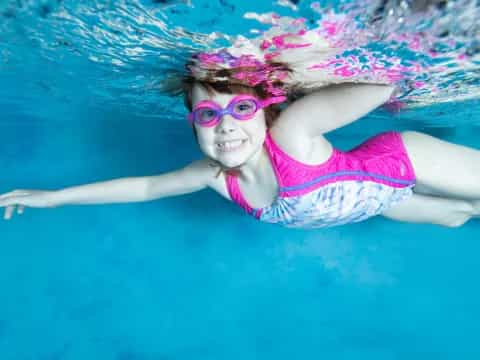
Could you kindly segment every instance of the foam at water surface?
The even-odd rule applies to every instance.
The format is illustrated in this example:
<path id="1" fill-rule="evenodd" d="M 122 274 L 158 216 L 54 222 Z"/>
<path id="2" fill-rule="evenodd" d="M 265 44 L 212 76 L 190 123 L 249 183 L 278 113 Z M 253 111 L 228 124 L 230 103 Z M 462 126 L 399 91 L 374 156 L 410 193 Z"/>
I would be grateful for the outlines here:
<path id="1" fill-rule="evenodd" d="M 244 41 L 262 49 L 263 55 L 275 60 L 281 50 L 290 50 L 287 59 L 296 59 L 288 38 L 279 42 L 284 35 L 293 34 L 311 44 L 327 41 L 334 50 L 329 58 L 310 49 L 302 49 L 311 59 L 304 78 L 314 79 L 321 71 L 345 78 L 396 82 L 403 89 L 399 99 L 409 107 L 479 98 L 479 26 L 475 20 L 479 15 L 479 8 L 473 0 L 460 0 L 446 4 L 442 2 L 367 1 L 313 2 L 302 1 L 297 4 L 286 1 L 272 5 L 269 1 L 259 2 L 255 8 L 247 4 L 231 4 L 227 2 L 153 1 L 123 0 L 112 3 L 89 1 L 5 2 L 0 10 L 3 18 L 1 63 L 6 71 L 12 66 L 39 61 L 38 56 L 48 63 L 85 63 L 76 70 L 85 72 L 81 77 L 97 81 L 88 90 L 99 95 L 99 101 L 127 101 L 137 104 L 138 112 L 155 112 L 155 104 L 168 80 L 168 74 L 185 72 L 184 63 L 195 51 L 207 52 Z M 68 66 L 55 68 L 56 73 L 69 73 Z M 304 80 L 304 85 L 315 88 L 315 81 Z M 258 12 L 269 8 L 274 11 Z"/>

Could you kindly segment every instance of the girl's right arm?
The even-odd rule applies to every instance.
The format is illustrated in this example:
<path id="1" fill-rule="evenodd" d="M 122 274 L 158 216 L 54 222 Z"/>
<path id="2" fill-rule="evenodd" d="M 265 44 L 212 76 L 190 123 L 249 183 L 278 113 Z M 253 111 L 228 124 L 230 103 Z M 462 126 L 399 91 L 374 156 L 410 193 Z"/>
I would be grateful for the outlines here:
<path id="1" fill-rule="evenodd" d="M 22 214 L 24 206 L 33 207 L 55 207 L 65 205 L 92 204 L 121 203 L 148 201 L 165 197 L 183 194 L 201 190 L 209 185 L 219 169 L 208 159 L 203 159 L 192 163 L 185 167 L 178 170 L 154 176 L 120 178 L 112 180 L 65 188 L 57 191 L 17 190 L 0 195 L 0 207 L 6 207 L 4 219 L 10 219 L 16 206 L 18 206 L 18 213 Z"/>

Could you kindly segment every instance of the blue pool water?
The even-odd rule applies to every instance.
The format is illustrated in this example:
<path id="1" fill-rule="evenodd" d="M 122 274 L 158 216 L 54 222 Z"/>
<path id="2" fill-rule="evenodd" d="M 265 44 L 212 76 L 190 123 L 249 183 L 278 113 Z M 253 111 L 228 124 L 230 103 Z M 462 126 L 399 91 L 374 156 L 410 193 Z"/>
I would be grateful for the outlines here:
<path id="1" fill-rule="evenodd" d="M 397 223 L 379 217 L 362 223 L 322 230 L 293 230 L 257 222 L 209 190 L 194 194 L 146 203 L 65 207 L 50 209 L 26 209 L 25 214 L 0 223 L 0 360 L 54 360 L 309 359 L 478 359 L 480 324 L 478 266 L 480 223 L 477 219 L 455 229 L 434 226 Z M 57 2 L 0 2 L 1 21 L 9 25 L 0 37 L 0 166 L 0 194 L 16 188 L 52 189 L 121 177 L 152 175 L 171 170 L 201 156 L 186 122 L 181 101 L 147 90 L 163 68 L 147 61 L 142 69 L 132 65 L 125 71 L 88 58 L 88 54 L 99 57 L 102 47 L 95 47 L 88 36 L 69 39 L 72 47 L 52 46 L 61 33 L 68 39 L 70 22 L 49 24 L 48 9 L 40 10 L 39 3 L 54 10 Z M 417 129 L 454 142 L 479 148 L 480 118 L 478 99 L 465 102 L 451 102 L 390 114 L 381 110 L 327 136 L 337 147 L 346 149 L 385 129 Z M 211 2 L 172 2 L 122 1 L 106 15 L 113 28 L 123 10 L 142 6 L 158 13 L 159 19 L 178 22 L 192 31 L 233 31 L 228 19 L 241 31 L 249 27 L 235 16 L 251 9 L 251 3 Z M 120 56 L 123 44 L 104 45 L 104 56 Z M 260 1 L 254 11 L 286 10 L 267 1 Z M 85 9 L 99 3 L 82 1 L 86 8 L 78 9 L 78 18 L 90 16 Z M 202 18 L 204 8 L 210 11 L 207 19 Z"/>

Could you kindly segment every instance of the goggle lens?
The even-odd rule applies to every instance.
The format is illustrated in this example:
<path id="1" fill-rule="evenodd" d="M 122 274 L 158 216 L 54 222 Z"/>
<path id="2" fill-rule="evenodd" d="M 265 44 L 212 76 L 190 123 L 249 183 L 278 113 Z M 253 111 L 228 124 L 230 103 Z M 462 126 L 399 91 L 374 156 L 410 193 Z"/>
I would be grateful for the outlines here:
<path id="1" fill-rule="evenodd" d="M 195 111 L 195 118 L 198 123 L 203 124 L 207 123 L 214 120 L 217 117 L 218 113 L 215 109 L 206 107 L 204 108 L 200 108 Z"/>
<path id="2" fill-rule="evenodd" d="M 252 116 L 257 112 L 258 108 L 257 107 L 257 103 L 254 101 L 249 99 L 246 99 L 238 101 L 237 102 L 233 104 L 232 111 L 232 115 L 238 119 L 241 119 L 247 117 Z"/>

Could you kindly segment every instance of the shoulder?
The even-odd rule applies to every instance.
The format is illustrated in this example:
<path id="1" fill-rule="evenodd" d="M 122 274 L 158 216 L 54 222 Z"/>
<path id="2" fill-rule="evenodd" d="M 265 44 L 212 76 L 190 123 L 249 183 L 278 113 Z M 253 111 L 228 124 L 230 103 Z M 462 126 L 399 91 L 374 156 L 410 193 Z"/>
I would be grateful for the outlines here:
<path id="1" fill-rule="evenodd" d="M 311 124 L 319 124 L 325 121 L 326 117 L 331 116 L 331 106 L 327 100 L 332 90 L 326 88 L 322 88 L 313 93 L 307 94 L 292 102 L 282 111 L 270 130 L 271 137 L 279 146 L 282 150 L 296 159 L 306 162 L 314 162 L 319 158 L 324 158 L 323 152 L 330 153 L 332 149 L 331 145 L 321 132 L 313 131 Z"/>
<path id="2" fill-rule="evenodd" d="M 272 139 L 279 148 L 290 157 L 303 163 L 315 165 L 324 162 L 330 155 L 333 149 L 333 148 L 329 141 L 322 135 L 310 136 L 299 129 L 296 129 L 288 123 L 282 122 L 282 113 L 275 123 L 269 131 Z"/>
<path id="3" fill-rule="evenodd" d="M 210 181 L 215 177 L 218 172 L 219 166 L 216 162 L 208 158 L 204 158 L 202 159 L 193 161 L 182 169 L 181 171 L 188 175 L 194 176 L 200 181 L 206 185 L 209 185 Z"/>
<path id="4" fill-rule="evenodd" d="M 226 178 L 225 174 L 222 170 L 218 163 L 209 158 L 205 158 L 198 160 L 194 161 L 185 167 L 183 170 L 197 177 L 201 182 L 224 197 L 230 200 L 230 198 L 227 187 L 226 182 Z"/>

